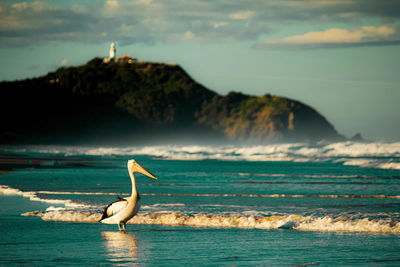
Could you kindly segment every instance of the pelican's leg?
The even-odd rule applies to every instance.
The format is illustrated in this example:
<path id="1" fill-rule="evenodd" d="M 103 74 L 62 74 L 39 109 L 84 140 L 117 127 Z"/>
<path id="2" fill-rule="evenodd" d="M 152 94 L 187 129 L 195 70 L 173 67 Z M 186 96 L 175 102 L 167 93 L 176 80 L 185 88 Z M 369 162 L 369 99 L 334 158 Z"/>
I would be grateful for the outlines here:
<path id="1" fill-rule="evenodd" d="M 126 223 L 123 223 L 123 230 L 126 231 Z"/>
<path id="2" fill-rule="evenodd" d="M 121 228 L 121 223 L 118 223 L 118 227 L 119 231 L 123 230 Z"/>

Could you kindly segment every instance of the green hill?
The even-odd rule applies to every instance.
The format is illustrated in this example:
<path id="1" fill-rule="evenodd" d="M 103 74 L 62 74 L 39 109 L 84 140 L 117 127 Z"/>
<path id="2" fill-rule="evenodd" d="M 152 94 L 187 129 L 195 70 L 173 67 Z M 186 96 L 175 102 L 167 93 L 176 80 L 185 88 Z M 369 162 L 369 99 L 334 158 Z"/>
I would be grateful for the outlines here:
<path id="1" fill-rule="evenodd" d="M 104 64 L 100 58 L 95 58 L 84 65 L 76 67 L 64 67 L 41 77 L 19 81 L 0 83 L 2 122 L 0 133 L 0 143 L 87 144 L 129 144 L 163 142 L 164 140 L 174 142 L 215 142 L 228 141 L 237 142 L 304 141 L 330 140 L 342 138 L 328 121 L 312 108 L 299 102 L 281 97 L 267 95 L 258 97 L 232 92 L 225 96 L 221 96 L 194 81 L 180 66 L 176 65 L 144 62 Z"/>

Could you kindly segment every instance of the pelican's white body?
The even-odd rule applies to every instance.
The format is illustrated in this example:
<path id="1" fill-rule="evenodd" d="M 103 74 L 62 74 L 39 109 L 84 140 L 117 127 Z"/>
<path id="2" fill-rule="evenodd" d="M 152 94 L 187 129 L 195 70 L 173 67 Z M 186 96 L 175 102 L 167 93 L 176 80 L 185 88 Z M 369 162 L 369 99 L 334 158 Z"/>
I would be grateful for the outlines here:
<path id="1" fill-rule="evenodd" d="M 134 173 L 136 171 L 140 172 L 152 178 L 157 179 L 156 177 L 144 169 L 137 163 L 133 160 L 129 160 L 127 165 L 129 174 L 131 179 L 132 187 L 132 193 L 130 197 L 125 198 L 121 198 L 117 201 L 112 203 L 105 208 L 102 219 L 100 221 L 101 223 L 112 224 L 118 224 L 119 229 L 121 230 L 120 225 L 123 224 L 123 228 L 125 231 L 125 225 L 127 221 L 137 214 L 141 205 L 141 201 L 140 196 L 136 188 L 136 183 Z"/>
<path id="2" fill-rule="evenodd" d="M 120 200 L 111 204 L 107 209 L 107 213 L 113 214 L 112 216 L 105 219 L 101 220 L 101 223 L 112 224 L 118 224 L 125 223 L 130 219 L 137 214 L 139 210 L 141 205 L 141 201 L 140 196 L 137 195 L 129 197 L 123 199 L 125 200 Z"/>

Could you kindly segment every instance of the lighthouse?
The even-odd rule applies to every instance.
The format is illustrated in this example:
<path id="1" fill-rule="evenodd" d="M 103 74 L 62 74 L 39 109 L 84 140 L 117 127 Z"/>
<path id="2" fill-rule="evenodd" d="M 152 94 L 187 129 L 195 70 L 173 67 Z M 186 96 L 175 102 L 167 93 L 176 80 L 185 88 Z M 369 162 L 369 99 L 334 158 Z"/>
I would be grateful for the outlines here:
<path id="1" fill-rule="evenodd" d="M 103 62 L 105 63 L 114 62 L 116 61 L 116 50 L 115 43 L 111 43 L 109 51 L 109 56 L 108 58 L 104 58 Z"/>
<path id="2" fill-rule="evenodd" d="M 115 60 L 116 56 L 116 52 L 115 43 L 111 43 L 109 52 L 109 56 L 110 60 Z"/>
<path id="3" fill-rule="evenodd" d="M 125 55 L 121 57 L 117 58 L 116 53 L 116 47 L 115 43 L 111 43 L 109 51 L 109 57 L 103 59 L 103 62 L 106 63 L 111 63 L 115 62 L 122 63 L 126 63 L 131 64 L 137 62 L 137 58 L 133 58 L 128 55 Z"/>

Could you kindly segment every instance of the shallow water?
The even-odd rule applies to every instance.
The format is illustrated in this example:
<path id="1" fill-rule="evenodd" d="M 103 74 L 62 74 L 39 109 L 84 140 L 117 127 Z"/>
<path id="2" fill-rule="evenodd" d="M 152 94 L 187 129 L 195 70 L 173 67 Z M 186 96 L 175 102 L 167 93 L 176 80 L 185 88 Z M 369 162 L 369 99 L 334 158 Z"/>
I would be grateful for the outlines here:
<path id="1" fill-rule="evenodd" d="M 159 147 L 137 148 L 142 154 L 134 154 L 135 149 L 54 147 L 10 147 L 0 150 L 0 164 L 4 170 L 0 176 L 1 223 L 0 264 L 53 265 L 57 264 L 90 265 L 178 265 L 182 264 L 201 265 L 271 265 L 275 266 L 306 265 L 335 266 L 339 265 L 386 266 L 398 266 L 400 262 L 400 172 L 397 168 L 400 154 L 396 149 L 397 144 L 378 145 L 349 143 L 314 147 L 296 144 L 276 146 L 273 153 L 270 147 L 246 147 L 232 151 L 232 147 L 209 148 L 205 147 Z M 130 181 L 126 167 L 127 159 L 135 158 L 140 164 L 159 178 L 156 182 L 140 174 L 136 175 L 138 189 L 142 197 L 142 207 L 138 214 L 128 223 L 128 233 L 119 233 L 117 226 L 97 223 L 103 207 L 117 198 L 130 195 Z M 283 160 L 282 151 L 292 151 L 289 159 Z M 358 152 L 348 151 L 348 147 L 357 148 Z M 365 162 L 358 166 L 347 162 Z M 325 156 L 317 156 L 319 151 Z M 234 158 L 226 159 L 227 154 Z"/>

